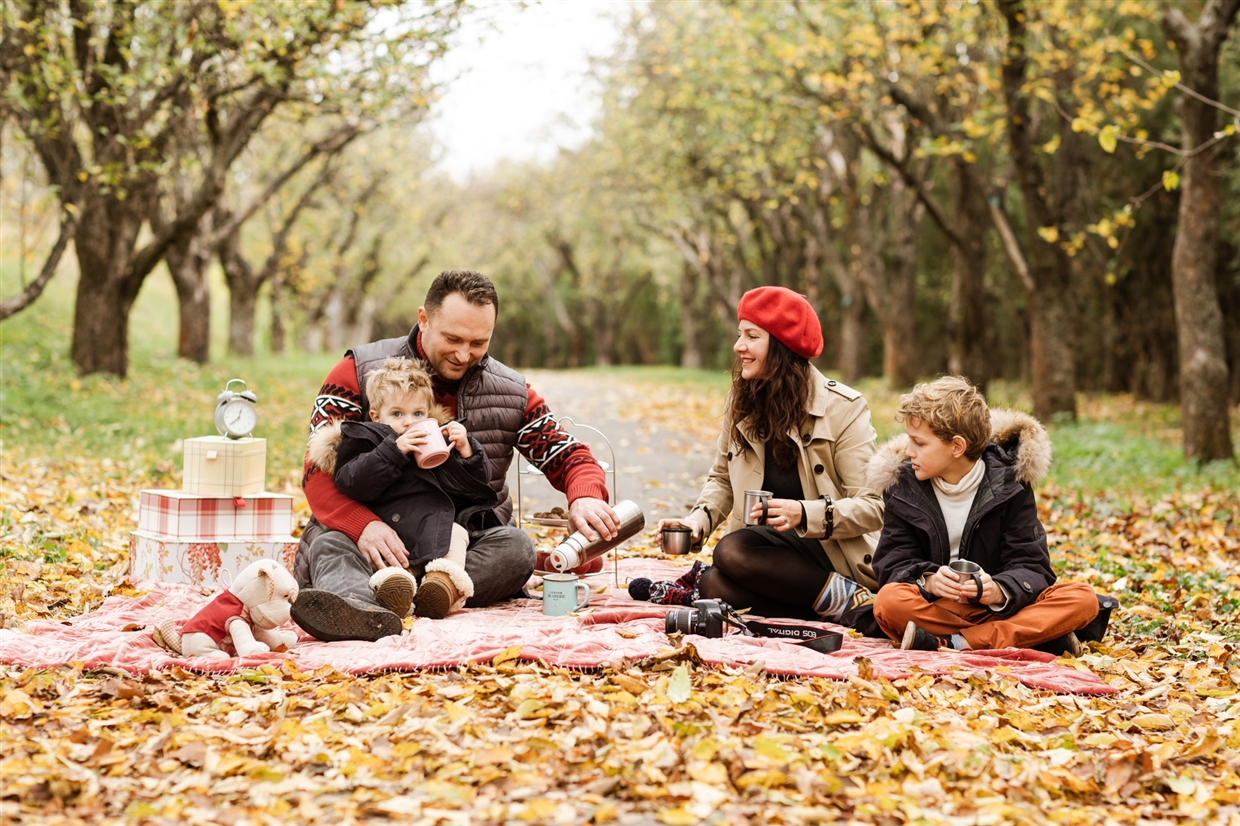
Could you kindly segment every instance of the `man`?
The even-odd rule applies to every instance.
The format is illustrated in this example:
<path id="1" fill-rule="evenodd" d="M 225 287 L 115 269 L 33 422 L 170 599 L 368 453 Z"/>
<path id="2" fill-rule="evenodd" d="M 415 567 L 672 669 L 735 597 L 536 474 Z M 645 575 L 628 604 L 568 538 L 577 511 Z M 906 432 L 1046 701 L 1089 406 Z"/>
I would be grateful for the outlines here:
<path id="1" fill-rule="evenodd" d="M 466 607 L 486 606 L 518 593 L 533 572 L 535 556 L 532 540 L 513 521 L 505 475 L 517 448 L 569 501 L 569 526 L 591 538 L 616 536 L 620 521 L 608 503 L 605 474 L 586 446 L 560 427 L 545 403 L 519 373 L 487 355 L 497 315 L 498 297 L 491 280 L 473 271 L 445 271 L 433 281 L 409 336 L 375 342 L 352 349 L 329 373 L 316 400 L 311 422 L 312 432 L 332 419 L 363 420 L 370 408 L 364 392 L 366 374 L 392 355 L 422 360 L 430 373 L 436 402 L 447 407 L 482 445 L 491 467 L 490 485 L 500 494 L 501 506 L 495 510 L 505 524 L 471 529 L 465 568 L 475 587 Z M 412 581 L 402 595 L 409 556 L 396 531 L 364 506 L 340 494 L 331 477 L 307 461 L 302 483 L 314 517 L 302 535 L 293 572 L 303 590 L 294 604 L 293 620 L 319 640 L 376 639 L 402 632 L 401 617 L 391 609 L 408 602 L 413 590 Z"/>

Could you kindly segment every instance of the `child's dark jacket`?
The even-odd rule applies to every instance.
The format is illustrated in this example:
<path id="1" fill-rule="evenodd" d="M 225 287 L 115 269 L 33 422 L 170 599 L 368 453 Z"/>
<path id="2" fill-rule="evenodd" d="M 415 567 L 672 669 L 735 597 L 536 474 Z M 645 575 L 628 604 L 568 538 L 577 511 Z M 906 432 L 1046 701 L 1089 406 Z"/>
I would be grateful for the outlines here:
<path id="1" fill-rule="evenodd" d="M 397 433 L 389 426 L 379 422 L 334 422 L 319 429 L 310 442 L 311 459 L 323 470 L 332 473 L 338 490 L 353 499 L 366 505 L 398 534 L 408 551 L 410 567 L 422 565 L 447 553 L 454 521 L 471 530 L 499 524 L 490 511 L 498 505 L 498 495 L 488 484 L 490 472 L 485 453 L 474 437 L 469 437 L 474 455 L 464 460 L 455 449 L 444 463 L 431 470 L 419 468 L 413 454 L 403 454 L 396 445 Z"/>
<path id="2" fill-rule="evenodd" d="M 1044 427 L 1032 417 L 1018 411 L 996 409 L 991 411 L 992 435 L 982 457 L 986 468 L 962 533 L 959 556 L 977 563 L 1011 595 L 1007 606 L 996 616 L 1008 618 L 1032 603 L 1056 580 L 1050 562 L 1046 534 L 1038 517 L 1032 485 L 1044 477 L 1049 467 L 1052 448 Z M 918 481 L 904 452 L 908 437 L 902 434 L 886 443 L 867 465 L 867 483 L 885 496 L 884 525 L 875 553 L 874 566 L 880 588 L 890 582 L 914 583 L 950 562 L 950 548 L 946 525 L 931 480 Z"/>

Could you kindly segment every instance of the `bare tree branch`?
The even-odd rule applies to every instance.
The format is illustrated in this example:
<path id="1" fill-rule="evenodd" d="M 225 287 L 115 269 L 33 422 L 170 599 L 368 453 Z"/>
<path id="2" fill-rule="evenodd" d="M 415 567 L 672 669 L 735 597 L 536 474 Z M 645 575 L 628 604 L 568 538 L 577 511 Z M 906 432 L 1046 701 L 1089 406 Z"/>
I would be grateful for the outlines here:
<path id="1" fill-rule="evenodd" d="M 68 242 L 76 231 L 79 220 L 77 209 L 73 208 L 64 210 L 58 237 L 45 262 L 38 277 L 33 281 L 18 295 L 4 301 L 0 306 L 0 321 L 8 318 L 26 308 L 38 298 L 55 273 Z"/>
<path id="2" fill-rule="evenodd" d="M 996 198 L 988 201 L 989 208 L 992 220 L 1000 235 L 1005 250 L 1026 290 L 1031 293 L 1034 289 L 1034 283 L 1030 273 L 1028 264 L 1019 242 L 1011 228 L 1005 212 Z"/>

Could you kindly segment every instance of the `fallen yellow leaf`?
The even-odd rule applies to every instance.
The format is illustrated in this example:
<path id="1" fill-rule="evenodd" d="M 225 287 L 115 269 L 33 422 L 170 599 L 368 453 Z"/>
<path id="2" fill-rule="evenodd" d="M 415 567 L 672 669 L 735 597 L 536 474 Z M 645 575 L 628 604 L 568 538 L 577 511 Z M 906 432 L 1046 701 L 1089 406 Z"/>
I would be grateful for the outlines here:
<path id="1" fill-rule="evenodd" d="M 507 662 L 519 659 L 522 647 L 518 644 L 507 648 L 493 659 L 492 664 L 497 665 Z"/>
<path id="2" fill-rule="evenodd" d="M 514 753 L 508 748 L 501 747 L 497 748 L 482 749 L 474 754 L 473 761 L 475 765 L 481 765 L 505 763 L 513 759 Z"/>
<path id="3" fill-rule="evenodd" d="M 701 819 L 681 806 L 676 808 L 662 810 L 659 814 L 659 820 L 668 826 L 695 826 Z"/>
<path id="4" fill-rule="evenodd" d="M 1147 713 L 1135 716 L 1132 720 L 1132 724 L 1144 730 L 1168 730 L 1174 728 L 1175 723 L 1170 715 L 1162 713 Z"/>

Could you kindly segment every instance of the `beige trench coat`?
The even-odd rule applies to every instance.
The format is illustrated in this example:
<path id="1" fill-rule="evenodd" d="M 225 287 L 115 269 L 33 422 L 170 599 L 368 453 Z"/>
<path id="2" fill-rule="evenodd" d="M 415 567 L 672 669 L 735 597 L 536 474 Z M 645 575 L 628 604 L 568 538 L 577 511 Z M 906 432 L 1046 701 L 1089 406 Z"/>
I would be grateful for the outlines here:
<path id="1" fill-rule="evenodd" d="M 876 433 L 872 425 L 868 404 L 861 393 L 836 381 L 829 380 L 813 367 L 812 391 L 801 431 L 787 434 L 800 451 L 799 468 L 807 528 L 797 534 L 815 539 L 826 534 L 826 495 L 834 501 L 834 529 L 831 537 L 820 542 L 834 569 L 874 591 L 877 585 L 872 566 L 873 554 L 883 522 L 883 499 L 865 487 L 865 467 L 876 450 Z M 725 415 L 716 458 L 697 503 L 686 519 L 700 527 L 704 538 L 727 519 L 729 532 L 743 526 L 744 490 L 761 489 L 765 473 L 765 446 L 753 439 L 742 424 L 741 432 L 751 446 L 744 454 L 731 442 L 731 418 Z"/>

